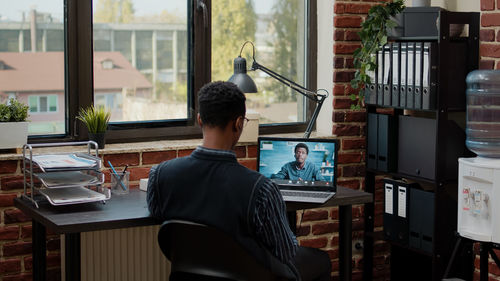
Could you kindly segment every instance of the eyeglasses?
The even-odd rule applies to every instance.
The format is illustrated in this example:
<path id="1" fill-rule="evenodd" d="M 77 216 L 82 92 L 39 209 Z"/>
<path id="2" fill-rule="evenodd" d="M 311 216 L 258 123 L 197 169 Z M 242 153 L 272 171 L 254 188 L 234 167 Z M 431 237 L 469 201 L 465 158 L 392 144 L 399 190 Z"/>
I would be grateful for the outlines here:
<path id="1" fill-rule="evenodd" d="M 244 117 L 244 121 L 243 125 L 244 127 L 249 123 L 249 119 L 246 117 Z"/>

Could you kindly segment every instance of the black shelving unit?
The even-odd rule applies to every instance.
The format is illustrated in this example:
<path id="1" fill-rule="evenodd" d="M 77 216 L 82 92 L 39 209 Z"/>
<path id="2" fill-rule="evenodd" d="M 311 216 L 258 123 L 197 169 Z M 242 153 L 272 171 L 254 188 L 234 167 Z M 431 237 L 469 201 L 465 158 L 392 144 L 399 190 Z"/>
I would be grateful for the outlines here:
<path id="1" fill-rule="evenodd" d="M 384 171 L 368 166 L 368 155 L 365 182 L 365 191 L 375 194 L 376 175 L 396 179 L 409 179 L 418 183 L 434 194 L 434 233 L 431 252 L 414 249 L 406 244 L 389 241 L 391 254 L 391 280 L 441 280 L 452 253 L 456 239 L 457 205 L 458 157 L 472 156 L 465 146 L 465 133 L 466 89 L 465 78 L 469 72 L 478 68 L 479 56 L 479 13 L 459 12 L 451 12 L 435 7 L 428 8 L 406 8 L 403 13 L 403 24 L 400 28 L 402 32 L 399 37 L 391 37 L 390 42 L 432 42 L 436 44 L 437 56 L 436 99 L 435 108 L 430 110 L 412 109 L 386 106 L 393 109 L 391 114 L 397 125 L 391 127 L 395 136 L 398 149 L 396 157 L 415 154 L 415 151 L 405 151 L 408 147 L 407 143 L 400 143 L 403 138 L 399 135 L 402 122 L 408 122 L 406 115 L 416 122 L 425 121 L 431 127 L 413 127 L 408 130 L 416 130 L 422 140 L 433 144 L 432 149 L 419 158 L 425 159 L 427 163 L 418 163 L 417 159 L 414 167 L 424 166 L 433 170 L 425 176 L 418 168 L 410 169 L 404 166 L 400 158 L 393 171 Z M 374 203 L 365 204 L 364 210 L 365 222 L 363 280 L 373 280 L 374 208 Z M 473 265 L 468 268 L 452 269 L 452 272 L 467 280 L 472 277 Z M 464 36 L 449 37 L 457 25 L 464 25 L 468 33 Z M 368 114 L 373 113 L 385 106 L 370 104 L 365 107 Z M 368 122 L 367 127 L 368 133 L 373 125 Z M 367 148 L 371 145 L 367 136 Z"/>

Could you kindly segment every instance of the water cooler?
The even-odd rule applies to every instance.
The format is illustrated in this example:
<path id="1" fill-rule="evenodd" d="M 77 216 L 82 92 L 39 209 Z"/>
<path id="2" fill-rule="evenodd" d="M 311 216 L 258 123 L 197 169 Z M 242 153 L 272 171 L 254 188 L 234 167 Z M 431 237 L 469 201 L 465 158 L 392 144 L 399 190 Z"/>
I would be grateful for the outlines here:
<path id="1" fill-rule="evenodd" d="M 470 73 L 467 77 L 467 113 L 466 144 L 469 149 L 479 155 L 474 158 L 459 158 L 458 209 L 458 222 L 457 227 L 459 235 L 476 241 L 500 243 L 500 193 L 500 71 L 482 70 L 477 70 Z"/>

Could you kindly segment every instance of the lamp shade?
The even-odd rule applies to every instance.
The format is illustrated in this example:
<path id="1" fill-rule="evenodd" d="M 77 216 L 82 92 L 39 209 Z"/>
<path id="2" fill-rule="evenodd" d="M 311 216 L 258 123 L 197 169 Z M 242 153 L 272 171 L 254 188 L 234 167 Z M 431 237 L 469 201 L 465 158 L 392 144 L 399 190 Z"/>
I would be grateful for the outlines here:
<path id="1" fill-rule="evenodd" d="M 257 89 L 256 85 L 252 79 L 247 73 L 246 64 L 246 59 L 239 56 L 234 59 L 234 74 L 229 78 L 228 82 L 231 82 L 237 85 L 240 90 L 245 93 L 256 93 Z"/>

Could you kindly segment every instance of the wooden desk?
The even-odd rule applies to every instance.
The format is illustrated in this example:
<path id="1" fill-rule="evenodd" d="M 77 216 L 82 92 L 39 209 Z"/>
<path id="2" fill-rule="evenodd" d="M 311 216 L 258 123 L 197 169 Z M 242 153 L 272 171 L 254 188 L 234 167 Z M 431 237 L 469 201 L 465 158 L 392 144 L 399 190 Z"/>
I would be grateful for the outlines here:
<path id="1" fill-rule="evenodd" d="M 33 280 L 46 280 L 46 228 L 56 233 L 65 235 L 65 270 L 66 280 L 72 280 L 77 281 L 81 279 L 80 258 L 80 233 L 84 232 L 101 230 L 154 225 L 162 223 L 152 218 L 147 208 L 145 191 L 131 190 L 129 195 L 114 196 L 105 204 L 97 203 L 63 206 L 53 206 L 46 202 L 39 203 L 40 208 L 35 208 L 31 202 L 21 198 L 14 199 L 14 205 L 32 218 L 33 275 Z M 317 208 L 322 207 L 339 206 L 339 260 L 340 266 L 339 270 L 340 280 L 351 280 L 352 262 L 351 234 L 352 230 L 352 214 L 351 205 L 372 202 L 373 198 L 371 194 L 361 191 L 338 187 L 337 195 L 322 205 L 287 202 L 287 211 Z"/>

